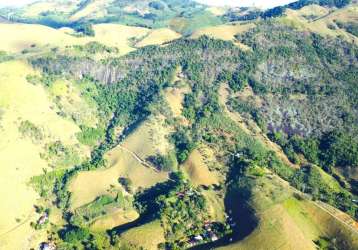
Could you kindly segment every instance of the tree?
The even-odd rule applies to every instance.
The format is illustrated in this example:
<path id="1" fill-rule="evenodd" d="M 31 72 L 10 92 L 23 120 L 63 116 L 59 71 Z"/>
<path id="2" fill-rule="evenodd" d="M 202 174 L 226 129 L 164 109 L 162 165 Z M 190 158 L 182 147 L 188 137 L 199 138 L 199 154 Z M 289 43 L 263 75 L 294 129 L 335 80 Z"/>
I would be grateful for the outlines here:
<path id="1" fill-rule="evenodd" d="M 66 242 L 73 244 L 75 244 L 82 241 L 87 240 L 90 238 L 90 233 L 88 229 L 85 229 L 77 227 L 70 227 L 72 228 L 67 228 L 61 231 L 60 232 L 60 237 Z"/>
<path id="2" fill-rule="evenodd" d="M 95 34 L 94 30 L 92 26 L 92 24 L 88 23 L 83 23 L 76 25 L 74 28 L 75 31 L 79 33 L 81 33 L 86 36 L 94 36 Z"/>

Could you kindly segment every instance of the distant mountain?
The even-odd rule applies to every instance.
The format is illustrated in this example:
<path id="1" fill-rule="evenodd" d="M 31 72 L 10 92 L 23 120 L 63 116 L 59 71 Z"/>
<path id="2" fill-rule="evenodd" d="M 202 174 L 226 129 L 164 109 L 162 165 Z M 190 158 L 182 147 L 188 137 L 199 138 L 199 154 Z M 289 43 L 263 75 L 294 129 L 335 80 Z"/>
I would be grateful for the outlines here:
<path id="1" fill-rule="evenodd" d="M 229 21 L 239 21 L 280 16 L 284 14 L 285 9 L 298 9 L 311 4 L 317 4 L 323 6 L 340 8 L 346 6 L 351 0 L 302 0 L 282 6 L 277 7 L 264 11 L 254 8 L 223 8 L 219 15 L 211 7 L 204 5 L 192 0 L 121 0 L 67 0 L 63 1 L 55 0 L 46 0 L 37 2 L 18 8 L 8 8 L 0 9 L 0 14 L 5 18 L 9 18 L 14 21 L 29 23 L 37 23 L 57 28 L 64 27 L 75 27 L 82 23 L 105 23 L 114 22 L 127 25 L 154 28 L 169 27 L 180 33 L 187 35 L 199 28 L 215 25 Z"/>

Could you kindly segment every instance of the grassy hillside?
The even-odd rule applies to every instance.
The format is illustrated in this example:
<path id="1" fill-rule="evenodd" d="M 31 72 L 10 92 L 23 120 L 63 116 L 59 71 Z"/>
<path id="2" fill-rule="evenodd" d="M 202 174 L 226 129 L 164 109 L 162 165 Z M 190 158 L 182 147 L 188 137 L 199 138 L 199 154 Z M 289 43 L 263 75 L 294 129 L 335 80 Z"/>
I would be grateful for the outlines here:
<path id="1" fill-rule="evenodd" d="M 142 47 L 148 45 L 159 45 L 171 41 L 180 37 L 180 35 L 168 29 L 161 29 L 150 31 L 149 29 L 138 27 L 133 27 L 115 24 L 98 24 L 93 27 L 95 33 L 95 37 L 77 37 L 73 35 L 71 30 L 62 29 L 58 30 L 45 26 L 33 24 L 25 24 L 3 23 L 0 26 L 0 31 L 4 36 L 0 43 L 1 50 L 13 53 L 20 53 L 24 54 L 33 53 L 42 53 L 53 48 L 64 49 L 69 46 L 78 45 L 84 45 L 90 42 L 98 42 L 110 47 L 114 47 L 118 49 L 118 55 L 123 55 L 136 49 L 136 46 Z M 46 39 L 40 34 L 49 34 Z M 132 42 L 138 40 L 140 43 Z"/>
<path id="2" fill-rule="evenodd" d="M 356 4 L 346 5 L 345 1 L 304 1 L 262 12 L 252 9 L 210 8 L 188 0 L 122 1 L 91 1 L 39 2 L 13 11 L 12 20 L 20 20 L 24 23 L 0 22 L 0 33 L 5 35 L 0 44 L 0 182 L 2 186 L 0 209 L 0 249 L 36 249 L 46 242 L 60 249 L 276 249 L 356 249 L 358 245 L 357 167 L 358 145 L 356 73 L 358 63 L 356 37 Z M 0 12 L 7 15 L 9 9 Z"/>
<path id="3" fill-rule="evenodd" d="M 2 137 L 0 155 L 2 169 L 1 182 L 3 186 L 2 191 L 2 204 L 0 209 L 2 215 L 0 228 L 2 245 L 8 249 L 23 248 L 29 244 L 26 239 L 33 234 L 29 224 L 31 220 L 35 220 L 37 216 L 34 211 L 34 205 L 39 197 L 28 184 L 34 175 L 38 175 L 44 171 L 51 171 L 51 164 L 53 160 L 76 164 L 78 155 L 82 158 L 86 156 L 86 150 L 79 146 L 75 134 L 80 131 L 79 127 L 73 122 L 58 115 L 54 104 L 42 86 L 36 86 L 27 81 L 26 77 L 31 74 L 39 74 L 27 64 L 21 61 L 13 61 L 0 64 L 1 90 L 1 133 Z M 68 151 L 60 158 L 54 159 L 48 147 L 55 142 L 61 142 Z M 7 190 L 16 190 L 16 196 Z M 18 204 L 21 199 L 21 205 Z"/>
<path id="4" fill-rule="evenodd" d="M 324 244 L 324 242 L 329 245 L 344 249 L 353 249 L 357 242 L 358 238 L 349 226 L 336 219 L 317 203 L 305 199 L 303 195 L 287 188 L 288 184 L 269 174 L 264 177 L 260 177 L 255 180 L 260 183 L 253 189 L 252 197 L 250 201 L 255 209 L 255 215 L 258 220 L 258 226 L 254 229 L 252 233 L 241 241 L 218 249 L 264 249 L 268 241 L 270 242 L 270 247 L 277 248 L 302 249 L 317 249 L 316 243 Z M 339 235 L 336 231 L 340 231 Z"/>

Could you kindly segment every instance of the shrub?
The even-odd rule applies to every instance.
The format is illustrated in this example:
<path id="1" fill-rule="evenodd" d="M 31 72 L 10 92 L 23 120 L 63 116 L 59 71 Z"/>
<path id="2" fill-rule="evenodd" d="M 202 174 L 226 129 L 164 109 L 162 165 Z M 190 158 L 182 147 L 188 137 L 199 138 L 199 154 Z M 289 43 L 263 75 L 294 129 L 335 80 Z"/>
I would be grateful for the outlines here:
<path id="1" fill-rule="evenodd" d="M 121 176 L 118 180 L 119 183 L 124 187 L 127 192 L 131 193 L 132 191 L 132 181 L 128 178 L 122 177 Z"/>
<path id="2" fill-rule="evenodd" d="M 60 231 L 60 237 L 66 242 L 73 244 L 75 244 L 79 242 L 84 241 L 89 239 L 91 235 L 88 229 L 85 229 L 77 227 L 69 227 L 71 228 L 62 229 L 64 230 Z"/>
<path id="3" fill-rule="evenodd" d="M 177 158 L 174 151 L 170 151 L 169 153 L 164 156 L 158 154 L 154 156 L 149 157 L 149 159 L 148 160 L 154 164 L 159 170 L 164 171 L 173 171 L 177 170 L 178 164 Z M 182 156 L 181 160 L 185 160 L 187 157 L 187 153 L 185 153 L 185 156 Z"/>
<path id="4" fill-rule="evenodd" d="M 79 142 L 86 145 L 93 146 L 97 144 L 98 142 L 104 138 L 104 130 L 101 128 L 94 128 L 85 126 L 81 126 L 81 132 L 77 133 L 76 136 Z"/>
<path id="5" fill-rule="evenodd" d="M 82 34 L 86 36 L 95 36 L 95 33 L 93 29 L 92 24 L 88 23 L 80 23 L 73 27 L 75 31 Z"/>
<path id="6" fill-rule="evenodd" d="M 19 131 L 23 136 L 28 137 L 35 141 L 39 141 L 43 139 L 44 137 L 44 136 L 41 129 L 31 122 L 27 120 L 25 121 L 21 121 L 19 128 L 18 127 Z"/>

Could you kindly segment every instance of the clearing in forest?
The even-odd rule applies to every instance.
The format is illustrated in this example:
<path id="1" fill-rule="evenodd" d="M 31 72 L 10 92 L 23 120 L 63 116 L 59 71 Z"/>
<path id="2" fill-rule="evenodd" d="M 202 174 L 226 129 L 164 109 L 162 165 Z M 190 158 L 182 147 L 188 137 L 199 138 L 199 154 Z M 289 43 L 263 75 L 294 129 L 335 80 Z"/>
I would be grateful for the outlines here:
<path id="1" fill-rule="evenodd" d="M 178 33 L 168 28 L 163 28 L 159 29 L 156 29 L 152 31 L 139 42 L 135 45 L 138 47 L 143 47 L 149 45 L 159 45 L 172 41 L 181 37 L 181 34 Z"/>

